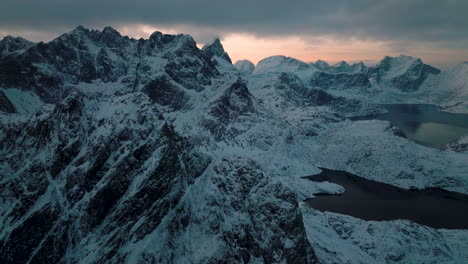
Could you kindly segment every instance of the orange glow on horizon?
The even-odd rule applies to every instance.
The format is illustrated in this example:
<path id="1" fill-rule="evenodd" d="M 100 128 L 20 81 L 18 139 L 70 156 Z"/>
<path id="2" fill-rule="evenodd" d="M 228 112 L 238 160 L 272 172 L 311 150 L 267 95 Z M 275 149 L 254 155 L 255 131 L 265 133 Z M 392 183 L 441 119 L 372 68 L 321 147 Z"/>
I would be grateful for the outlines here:
<path id="1" fill-rule="evenodd" d="M 426 43 L 415 43 L 410 47 L 403 47 L 402 51 L 395 50 L 389 41 L 362 40 L 358 39 L 341 39 L 336 36 L 310 36 L 302 35 L 262 37 L 242 32 L 230 33 L 221 35 L 221 42 L 234 63 L 238 60 L 247 59 L 256 64 L 262 59 L 276 55 L 282 55 L 295 58 L 307 62 L 314 62 L 319 59 L 332 63 L 344 60 L 350 62 L 363 61 L 372 64 L 379 61 L 385 56 L 397 56 L 403 54 L 421 58 L 426 63 L 441 67 L 461 62 L 467 59 L 463 54 L 468 54 L 468 48 L 462 49 L 455 49 L 443 48 Z M 192 35 L 197 42 L 200 49 L 203 45 L 200 40 L 208 40 L 220 33 L 219 29 L 206 27 L 196 27 L 189 25 L 164 26 L 160 27 L 144 24 L 127 24 L 114 26 L 122 35 L 137 38 L 147 38 L 155 31 L 160 31 L 166 34 L 177 34 L 182 33 Z M 66 29 L 57 33 L 45 31 L 19 30 L 11 30 L 0 28 L 0 38 L 7 35 L 22 36 L 33 41 L 49 41 L 68 30 Z"/>
<path id="2" fill-rule="evenodd" d="M 221 40 L 224 47 L 234 62 L 243 59 L 248 59 L 255 64 L 262 59 L 271 56 L 278 55 L 282 55 L 295 58 L 307 62 L 314 62 L 318 59 L 330 62 L 334 62 L 343 60 L 347 61 L 368 60 L 380 60 L 382 51 L 383 43 L 373 42 L 351 41 L 344 43 L 338 43 L 330 38 L 321 38 L 313 39 L 309 42 L 298 36 L 261 38 L 251 35 L 243 33 L 229 34 Z"/>

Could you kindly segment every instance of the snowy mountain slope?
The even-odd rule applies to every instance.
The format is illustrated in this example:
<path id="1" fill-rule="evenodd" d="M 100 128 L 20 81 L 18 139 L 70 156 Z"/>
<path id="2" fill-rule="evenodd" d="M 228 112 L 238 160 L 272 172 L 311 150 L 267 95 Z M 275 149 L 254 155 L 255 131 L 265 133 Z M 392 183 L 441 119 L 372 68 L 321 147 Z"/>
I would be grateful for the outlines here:
<path id="1" fill-rule="evenodd" d="M 309 80 L 311 85 L 324 88 L 328 90 L 354 88 L 362 89 L 374 87 L 384 93 L 388 91 L 407 93 L 417 91 L 421 85 L 429 76 L 438 74 L 440 71 L 430 66 L 425 64 L 419 59 L 408 56 L 401 56 L 394 58 L 390 57 L 386 57 L 375 66 L 366 68 L 362 70 L 353 70 L 351 67 L 360 68 L 359 64 L 350 65 L 342 62 L 336 69 L 343 69 L 329 72 L 321 72 Z M 351 96 L 357 91 L 349 91 Z"/>
<path id="2" fill-rule="evenodd" d="M 297 75 L 301 79 L 305 81 L 311 78 L 318 69 L 314 66 L 293 58 L 282 56 L 272 56 L 259 61 L 252 73 L 253 76 L 264 74 L 273 73 L 282 73 L 280 72 L 289 73 L 293 73 Z"/>
<path id="3" fill-rule="evenodd" d="M 0 88 L 0 93 L 4 95 L 5 100 L 8 100 L 14 107 L 16 112 L 24 114 L 29 113 L 33 113 L 43 106 L 44 104 L 38 96 L 33 92 L 29 91 L 25 91 L 18 89 L 13 88 L 9 89 L 4 89 Z"/>
<path id="4" fill-rule="evenodd" d="M 238 60 L 234 65 L 239 72 L 243 75 L 246 76 L 250 76 L 254 70 L 255 68 L 255 66 L 251 61 L 247 60 Z"/>
<path id="5" fill-rule="evenodd" d="M 0 58 L 2 58 L 12 53 L 18 53 L 22 52 L 26 49 L 34 45 L 34 43 L 20 37 L 17 37 L 7 36 L 2 40 L 0 42 Z"/>
<path id="6" fill-rule="evenodd" d="M 459 113 L 468 113 L 468 61 L 460 64 L 446 70 L 441 73 L 439 78 L 434 81 L 434 83 L 428 83 L 427 86 L 431 87 L 440 87 L 441 93 L 440 97 L 442 101 L 442 106 L 444 107 L 444 111 Z"/>
<path id="7" fill-rule="evenodd" d="M 416 91 L 426 78 L 430 75 L 439 74 L 440 70 L 437 69 L 425 64 L 419 59 L 413 57 L 400 55 L 402 56 L 394 58 L 387 56 L 374 67 L 369 67 L 369 76 L 377 82 L 381 86 L 385 86 L 394 87 L 398 90 L 404 92 L 409 92 Z"/>
<path id="8" fill-rule="evenodd" d="M 461 152 L 468 153 L 468 136 L 463 136 L 457 140 L 448 144 L 447 148 L 450 150 L 458 152 Z"/>
<path id="9" fill-rule="evenodd" d="M 317 88 L 324 89 L 328 92 L 336 96 L 358 99 L 370 103 L 425 103 L 434 104 L 442 106 L 444 111 L 463 113 L 468 113 L 466 101 L 468 97 L 467 79 L 468 73 L 467 63 L 463 63 L 451 68 L 441 71 L 423 63 L 420 59 L 407 56 L 400 56 L 395 58 L 387 57 L 375 66 L 369 67 L 362 72 L 356 73 L 334 73 L 330 70 L 324 70 L 315 74 L 309 81 L 310 85 Z"/>
<path id="10" fill-rule="evenodd" d="M 351 65 L 344 61 L 341 61 L 332 66 L 331 67 L 330 71 L 334 73 L 357 73 L 364 72 L 367 68 L 364 64 L 363 62 L 355 63 Z"/>
<path id="11" fill-rule="evenodd" d="M 355 63 L 351 65 L 344 61 L 339 62 L 333 65 L 330 65 L 326 62 L 322 60 L 318 60 L 314 63 L 309 63 L 324 72 L 331 73 L 352 73 L 352 74 L 364 72 L 367 68 L 367 66 L 362 62 Z"/>
<path id="12" fill-rule="evenodd" d="M 10 123 L 4 131 L 5 135 L 1 140 L 3 165 L 1 169 L 2 179 L 2 222 L 0 255 L 8 264 L 29 261 L 72 262 L 147 261 L 184 263 L 188 259 L 194 259 L 198 262 L 229 260 L 235 261 L 255 259 L 260 262 L 293 262 L 314 263 L 314 254 L 306 238 L 300 214 L 292 192 L 279 183 L 271 183 L 254 163 L 243 158 L 223 158 L 210 165 L 210 157 L 194 150 L 190 143 L 177 135 L 145 94 L 134 93 L 112 98 L 88 98 L 84 95 L 72 94 L 50 111 L 46 111 L 38 118 L 31 118 L 24 130 L 24 123 Z M 29 234 L 33 221 L 45 221 L 37 232 Z M 193 241 L 187 240 L 187 234 L 192 233 Z M 279 232 L 284 234 L 268 239 Z M 232 196 L 230 204 L 224 200 Z M 277 212 L 272 215 L 266 208 Z M 23 133 L 19 138 L 11 135 Z M 206 226 L 207 217 L 212 224 Z M 244 195 L 251 192 L 251 199 Z"/>
<path id="13" fill-rule="evenodd" d="M 7 263 L 43 262 L 76 263 L 110 262 L 115 263 L 145 263 L 150 262 L 193 263 L 314 263 L 322 260 L 313 253 L 317 247 L 326 261 L 322 244 L 326 237 L 315 238 L 309 231 L 313 226 L 298 203 L 318 192 L 340 193 L 344 190 L 338 185 L 306 182 L 298 177 L 318 173 L 318 165 L 333 168 L 344 168 L 370 178 L 401 186 L 435 186 L 466 192 L 466 155 L 461 153 L 439 152 L 415 144 L 394 134 L 385 122 L 351 122 L 344 117 L 380 110 L 359 101 L 335 96 L 307 84 L 307 78 L 319 72 L 316 68 L 286 57 L 268 58 L 250 77 L 243 75 L 228 61 L 197 48 L 192 38 L 185 35 L 166 35 L 155 31 L 148 40 L 123 37 L 110 27 L 97 32 L 80 27 L 48 43 L 37 44 L 0 59 L 2 69 L 23 68 L 31 74 L 27 80 L 1 75 L 0 81 L 3 91 L 31 92 L 46 103 L 34 111 L 15 114 L 0 113 L 0 183 L 1 201 L 0 256 Z M 391 152 L 390 161 L 383 158 L 389 145 L 399 146 L 401 153 Z M 466 257 L 454 239 L 447 247 L 457 252 L 459 259 Z M 406 233 L 421 229 L 419 224 L 402 226 Z M 356 151 L 373 155 L 371 160 L 357 158 Z M 440 233 L 446 239 L 464 233 Z M 381 167 L 390 171 L 377 178 Z M 409 174 L 401 180 L 398 169 Z M 323 224 L 318 230 L 330 230 L 330 226 Z M 434 260 L 446 260 L 445 256 L 434 256 Z M 102 63 L 89 63 L 101 56 Z M 49 78 L 56 81 L 49 85 L 44 80 Z M 416 158 L 431 155 L 429 161 Z M 454 168 L 443 172 L 452 163 Z"/>
<path id="14" fill-rule="evenodd" d="M 467 257 L 462 253 L 467 251 L 468 230 L 458 230 L 434 229 L 416 224 L 406 220 L 384 221 L 366 221 L 336 213 L 322 212 L 303 206 L 302 210 L 307 233 L 318 256 L 322 263 L 443 263 L 463 263 Z"/>
<path id="15" fill-rule="evenodd" d="M 19 263 L 29 261 L 65 262 L 70 251 L 91 231 L 97 232 L 109 218 L 117 216 L 127 224 L 119 229 L 109 229 L 101 232 L 128 233 L 129 223 L 135 223 L 141 216 L 162 214 L 170 208 L 166 203 L 177 200 L 178 194 L 209 165 L 209 157 L 194 152 L 188 143 L 176 135 L 145 94 L 136 93 L 110 99 L 90 99 L 83 95 L 73 94 L 49 111 L 44 111 L 38 118 L 32 117 L 25 123 L 11 123 L 1 130 L 4 134 L 1 141 L 2 152 L 2 222 L 0 254 L 5 263 Z M 107 248 L 118 247 L 119 241 L 105 243 Z M 111 255 L 100 255 L 102 259 L 110 258 Z M 155 203 L 161 203 L 159 207 L 154 207 Z M 134 230 L 144 234 L 144 230 Z M 31 227 L 37 230 L 31 233 Z M 168 194 L 163 197 L 159 196 L 164 193 Z M 117 219 L 113 224 L 119 225 Z"/>
<path id="16" fill-rule="evenodd" d="M 14 105 L 5 94 L 3 91 L 0 91 L 0 111 L 4 112 L 5 113 L 13 113 L 17 112 L 17 111 Z"/>
<path id="17" fill-rule="evenodd" d="M 320 60 L 318 60 L 314 63 L 309 63 L 315 66 L 317 68 L 322 71 L 329 71 L 331 67 L 328 62 L 318 59 Z"/>
<path id="18" fill-rule="evenodd" d="M 327 108 L 344 116 L 366 115 L 378 112 L 378 108 L 369 106 L 358 100 L 352 100 L 333 96 L 323 90 L 306 86 L 298 76 L 292 73 L 287 73 L 272 73 L 260 75 L 255 75 L 250 78 L 248 84 L 254 96 L 273 109 L 277 108 L 281 109 L 287 107 L 296 107 L 319 106 Z"/>
<path id="19" fill-rule="evenodd" d="M 365 121 L 342 122 L 317 137 L 317 141 L 321 143 L 315 151 L 316 164 L 328 168 L 334 168 L 351 172 L 369 179 L 392 184 L 404 188 L 423 188 L 431 186 L 438 187 L 463 193 L 468 193 L 468 183 L 467 179 L 468 171 L 467 163 L 468 158 L 466 154 L 442 151 L 422 146 L 398 136 L 398 131 L 386 121 L 369 120 Z"/>

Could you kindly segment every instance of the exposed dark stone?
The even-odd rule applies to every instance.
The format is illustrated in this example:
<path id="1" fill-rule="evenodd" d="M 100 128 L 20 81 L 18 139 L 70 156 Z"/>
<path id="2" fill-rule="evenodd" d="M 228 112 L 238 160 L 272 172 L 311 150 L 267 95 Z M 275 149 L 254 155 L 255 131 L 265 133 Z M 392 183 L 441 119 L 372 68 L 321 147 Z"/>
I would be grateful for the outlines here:
<path id="1" fill-rule="evenodd" d="M 0 111 L 2 111 L 6 113 L 15 113 L 16 111 L 16 110 L 13 104 L 4 93 L 4 92 L 0 90 Z"/>
<path id="2" fill-rule="evenodd" d="M 44 207 L 25 220 L 26 221 L 13 230 L 6 241 L 1 241 L 0 252 L 0 259 L 2 259 L 2 263 L 15 263 L 13 264 L 22 263 L 27 263 L 35 249 L 45 238 L 47 234 L 52 228 L 59 215 L 59 211 L 49 204 Z"/>
<path id="3" fill-rule="evenodd" d="M 337 74 L 324 72 L 319 72 L 314 75 L 314 77 L 310 80 L 309 84 L 314 87 L 317 87 L 325 89 L 333 88 L 342 89 L 352 88 L 359 87 L 357 88 L 364 87 L 369 87 L 370 83 L 366 73 L 357 73 L 353 74 L 347 73 L 341 73 Z"/>
<path id="4" fill-rule="evenodd" d="M 217 56 L 225 60 L 231 64 L 232 64 L 232 62 L 227 52 L 225 52 L 225 51 L 219 39 L 220 38 L 216 38 L 213 43 L 205 45 L 202 50 L 206 53 L 209 58 L 213 58 L 213 56 Z"/>
<path id="5" fill-rule="evenodd" d="M 144 92 L 156 103 L 165 106 L 169 106 L 173 108 L 171 109 L 178 110 L 184 106 L 188 99 L 187 99 L 184 91 L 178 87 L 164 76 L 161 77 L 149 82 L 143 89 L 143 93 Z"/>

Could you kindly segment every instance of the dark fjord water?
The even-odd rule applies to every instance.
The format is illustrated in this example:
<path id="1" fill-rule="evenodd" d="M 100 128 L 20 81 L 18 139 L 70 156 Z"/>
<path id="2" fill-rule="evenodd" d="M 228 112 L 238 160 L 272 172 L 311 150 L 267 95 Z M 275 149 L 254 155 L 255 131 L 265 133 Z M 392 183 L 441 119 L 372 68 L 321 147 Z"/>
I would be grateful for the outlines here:
<path id="1" fill-rule="evenodd" d="M 315 198 L 306 200 L 306 203 L 311 207 L 323 211 L 327 211 L 344 214 L 367 220 L 385 220 L 406 219 L 411 220 L 417 223 L 436 228 L 459 229 L 468 229 L 468 195 L 443 190 L 435 188 L 431 188 L 420 190 L 407 190 L 390 185 L 369 180 L 343 171 L 338 171 L 326 169 L 322 169 L 321 173 L 317 175 L 305 177 L 314 181 L 329 181 L 340 185 L 345 188 L 345 192 L 340 195 L 319 195 Z"/>
<path id="2" fill-rule="evenodd" d="M 464 135 L 468 135 L 468 114 L 458 114 L 441 112 L 439 107 L 434 105 L 420 104 L 386 104 L 382 105 L 388 112 L 383 114 L 353 118 L 355 120 L 367 120 L 372 119 L 387 120 L 401 129 L 405 137 L 419 144 L 443 150 L 447 144 L 458 139 Z"/>

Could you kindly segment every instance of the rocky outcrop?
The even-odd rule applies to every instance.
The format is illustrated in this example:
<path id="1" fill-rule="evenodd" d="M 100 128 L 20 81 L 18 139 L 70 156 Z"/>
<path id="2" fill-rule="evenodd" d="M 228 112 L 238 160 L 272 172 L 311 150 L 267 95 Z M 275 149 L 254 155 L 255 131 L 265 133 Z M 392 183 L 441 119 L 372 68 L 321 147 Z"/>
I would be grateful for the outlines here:
<path id="1" fill-rule="evenodd" d="M 450 143 L 447 145 L 447 149 L 451 150 L 452 151 L 459 152 L 468 153 L 468 136 L 464 136 L 455 141 Z"/>
<path id="2" fill-rule="evenodd" d="M 249 91 L 246 85 L 241 79 L 238 79 L 233 82 L 228 84 L 226 90 L 214 101 L 210 105 L 208 109 L 208 115 L 199 124 L 207 130 L 216 141 L 232 139 L 246 130 L 241 128 L 232 125 L 239 122 L 244 123 L 243 121 L 251 122 L 253 120 L 248 120 L 250 116 L 254 116 L 256 113 L 254 98 Z"/>
<path id="3" fill-rule="evenodd" d="M 229 63 L 232 64 L 232 62 L 229 56 L 225 51 L 218 37 L 211 43 L 209 43 L 205 45 L 202 49 L 206 54 L 209 58 L 213 58 L 215 56 L 219 57 L 222 59 L 223 59 Z"/>
<path id="4" fill-rule="evenodd" d="M 411 57 L 403 55 L 395 58 L 386 57 L 378 64 L 374 67 L 370 67 L 367 75 L 372 78 L 380 85 L 384 87 L 393 87 L 398 90 L 404 92 L 412 92 L 418 90 L 423 81 L 431 74 L 439 74 L 440 70 L 423 63 L 421 59 Z"/>
<path id="5" fill-rule="evenodd" d="M 0 91 L 0 111 L 2 111 L 6 113 L 15 113 L 16 111 L 16 110 L 13 104 L 8 98 L 3 91 Z"/>

